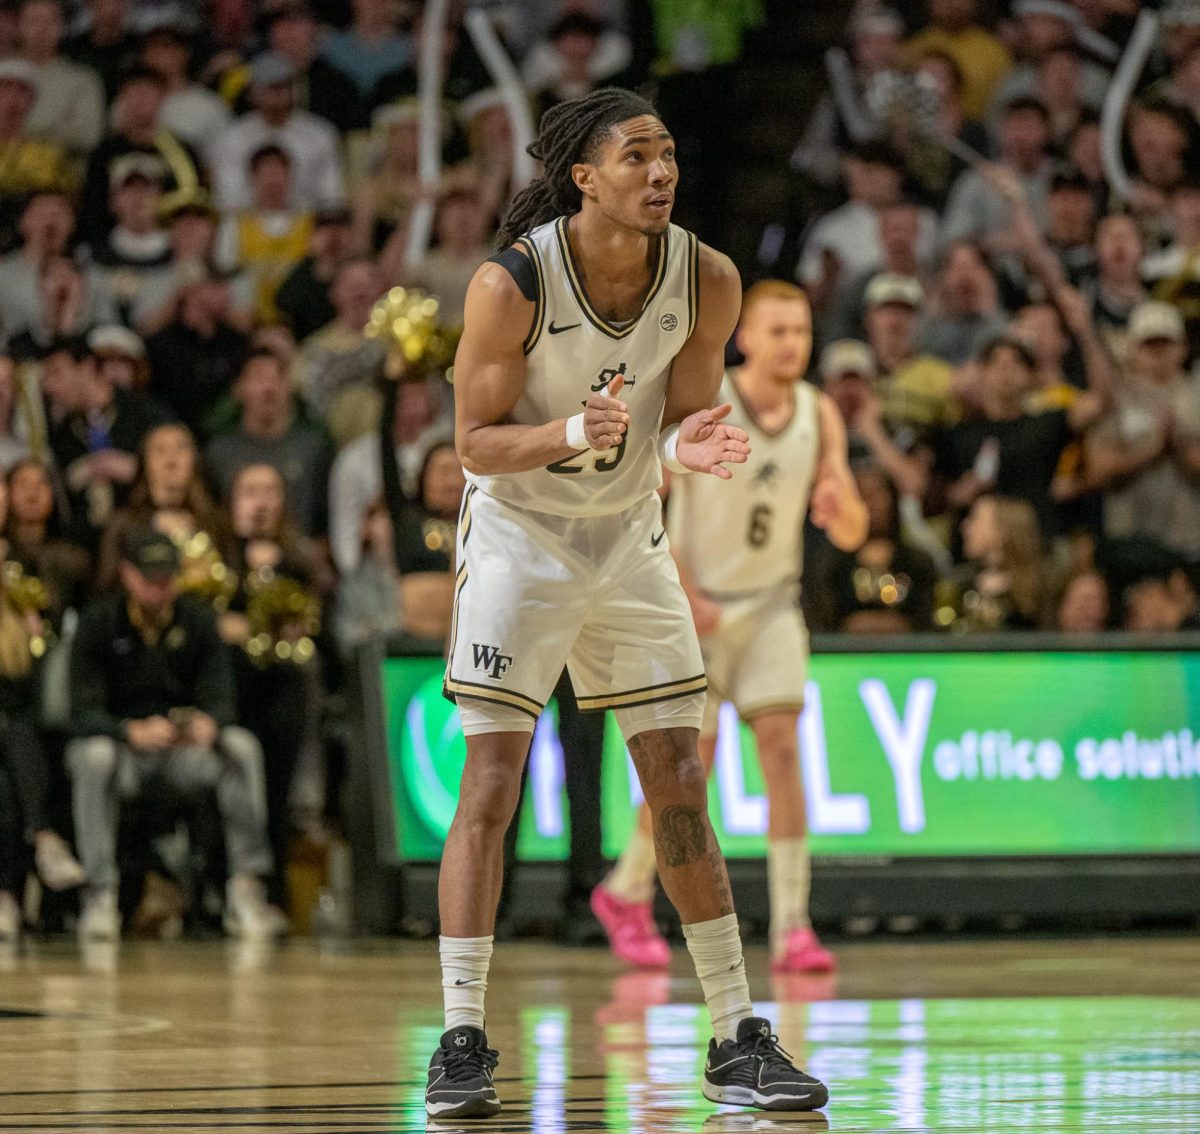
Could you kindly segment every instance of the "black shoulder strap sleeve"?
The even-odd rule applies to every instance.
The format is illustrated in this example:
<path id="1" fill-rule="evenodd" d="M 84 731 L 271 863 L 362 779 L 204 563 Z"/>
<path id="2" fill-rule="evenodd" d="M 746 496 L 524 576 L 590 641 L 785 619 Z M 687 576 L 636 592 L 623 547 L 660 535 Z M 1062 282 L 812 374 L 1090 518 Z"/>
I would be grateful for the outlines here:
<path id="1" fill-rule="evenodd" d="M 513 278 L 524 297 L 531 302 L 538 302 L 538 284 L 536 270 L 529 256 L 521 252 L 515 247 L 510 246 L 489 258 L 489 262 L 494 262 L 505 268 Z"/>

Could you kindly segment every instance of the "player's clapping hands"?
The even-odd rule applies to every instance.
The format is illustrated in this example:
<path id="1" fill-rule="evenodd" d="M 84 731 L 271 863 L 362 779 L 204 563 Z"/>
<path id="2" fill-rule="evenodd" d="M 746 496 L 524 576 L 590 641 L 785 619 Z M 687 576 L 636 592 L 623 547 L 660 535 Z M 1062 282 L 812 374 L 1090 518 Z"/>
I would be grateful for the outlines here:
<path id="1" fill-rule="evenodd" d="M 733 474 L 723 466 L 727 463 L 741 464 L 747 462 L 750 451 L 748 434 L 743 429 L 724 424 L 723 419 L 732 411 L 731 403 L 700 411 L 689 416 L 680 424 L 676 456 L 679 462 L 691 471 L 709 473 L 729 480 Z"/>
<path id="2" fill-rule="evenodd" d="M 594 450 L 604 451 L 620 445 L 628 428 L 630 421 L 627 405 L 617 398 L 625 382 L 623 375 L 617 375 L 602 392 L 592 393 L 585 404 L 584 415 L 584 430 L 589 447 Z"/>

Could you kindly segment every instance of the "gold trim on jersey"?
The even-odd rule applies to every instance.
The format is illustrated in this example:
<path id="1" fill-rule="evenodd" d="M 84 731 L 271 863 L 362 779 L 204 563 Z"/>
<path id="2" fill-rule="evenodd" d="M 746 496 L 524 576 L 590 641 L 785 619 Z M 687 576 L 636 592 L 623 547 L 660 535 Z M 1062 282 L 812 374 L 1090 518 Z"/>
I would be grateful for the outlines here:
<path id="1" fill-rule="evenodd" d="M 529 355 L 540 339 L 544 326 L 546 309 L 544 272 L 540 255 L 534 243 L 526 237 L 521 237 L 515 243 L 525 250 L 535 270 L 538 294 L 535 303 L 535 311 L 530 330 L 523 344 L 524 355 Z"/>
<path id="2" fill-rule="evenodd" d="M 584 316 L 598 329 L 615 340 L 627 337 L 639 324 L 641 318 L 656 297 L 666 279 L 669 254 L 669 229 L 663 233 L 658 242 L 658 256 L 650 289 L 636 317 L 624 327 L 618 328 L 602 317 L 595 309 L 588 296 L 569 240 L 567 228 L 568 217 L 561 217 L 556 224 L 555 229 L 568 283 Z"/>
<path id="3" fill-rule="evenodd" d="M 737 372 L 736 368 L 729 371 L 729 381 L 738 403 L 755 429 L 768 438 L 777 438 L 793 425 L 797 419 L 798 401 L 795 390 L 791 388 L 791 407 L 787 418 L 775 430 L 769 430 L 763 425 L 756 412 L 747 400 L 739 386 L 736 377 Z"/>
<path id="4" fill-rule="evenodd" d="M 698 318 L 699 310 L 699 288 L 698 239 L 693 233 L 688 232 L 689 249 L 687 259 L 687 290 L 689 310 L 688 329 L 688 337 L 692 334 Z"/>
<path id="5" fill-rule="evenodd" d="M 708 686 L 704 673 L 691 678 L 644 687 L 619 693 L 594 696 L 575 695 L 580 709 L 621 708 L 630 708 L 673 699 L 691 694 L 704 692 Z"/>

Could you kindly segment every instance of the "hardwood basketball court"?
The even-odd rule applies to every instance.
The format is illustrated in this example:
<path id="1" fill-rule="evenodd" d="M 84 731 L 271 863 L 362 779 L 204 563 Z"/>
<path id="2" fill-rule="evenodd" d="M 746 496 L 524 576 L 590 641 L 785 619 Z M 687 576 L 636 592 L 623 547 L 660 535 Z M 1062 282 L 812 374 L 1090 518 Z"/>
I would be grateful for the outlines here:
<path id="1" fill-rule="evenodd" d="M 0 956 L 0 1131 L 127 1131 L 387 1134 L 422 1130 L 715 1132 L 724 1131 L 1024 1131 L 1200 1131 L 1200 944 L 1189 937 L 1143 939 L 864 942 L 841 947 L 838 978 L 770 978 L 761 947 L 747 951 L 755 1004 L 775 1021 L 783 1045 L 830 1085 L 833 1098 L 823 1114 L 788 1117 L 716 1107 L 698 1093 L 699 1070 L 709 1025 L 682 949 L 668 974 L 626 973 L 602 951 L 520 943 L 498 946 L 489 989 L 489 1040 L 502 1051 L 496 1082 L 506 1110 L 490 1122 L 427 1124 L 423 1108 L 424 1068 L 442 1030 L 436 949 L 433 943 L 358 942 L 325 950 L 305 941 L 266 949 L 224 943 L 121 946 L 83 952 L 71 943 L 33 944 Z"/>

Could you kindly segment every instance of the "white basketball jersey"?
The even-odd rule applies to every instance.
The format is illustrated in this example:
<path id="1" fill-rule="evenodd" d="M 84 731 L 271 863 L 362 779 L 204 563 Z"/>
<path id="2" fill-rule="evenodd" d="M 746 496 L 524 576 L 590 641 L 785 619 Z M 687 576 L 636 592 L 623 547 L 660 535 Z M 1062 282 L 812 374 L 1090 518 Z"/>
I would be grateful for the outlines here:
<path id="1" fill-rule="evenodd" d="M 564 516 L 600 515 L 621 512 L 656 490 L 662 482 L 657 448 L 671 363 L 693 330 L 698 304 L 697 241 L 694 235 L 672 224 L 660 240 L 652 282 L 639 317 L 620 327 L 605 320 L 591 304 L 569 244 L 565 217 L 539 227 L 518 241 L 535 266 L 539 290 L 533 322 L 525 346 L 527 383 L 509 419 L 515 424 L 538 425 L 579 414 L 591 392 L 600 392 L 618 373 L 626 379 L 618 397 L 627 404 L 631 420 L 623 445 L 605 452 L 587 450 L 544 468 L 517 473 L 480 476 L 468 474 L 468 479 L 488 495 L 521 508 Z"/>
<path id="2" fill-rule="evenodd" d="M 773 433 L 764 430 L 740 395 L 732 375 L 726 374 L 718 400 L 734 406 L 726 421 L 747 430 L 751 452 L 746 464 L 725 466 L 732 472 L 732 480 L 696 474 L 673 477 L 668 511 L 671 546 L 701 590 L 716 598 L 733 598 L 798 580 L 801 571 L 803 528 L 820 449 L 819 391 L 804 381 L 794 384 L 794 407 L 789 421 Z"/>

